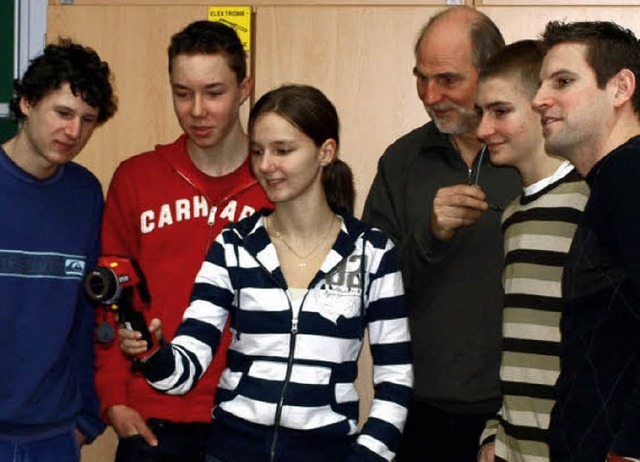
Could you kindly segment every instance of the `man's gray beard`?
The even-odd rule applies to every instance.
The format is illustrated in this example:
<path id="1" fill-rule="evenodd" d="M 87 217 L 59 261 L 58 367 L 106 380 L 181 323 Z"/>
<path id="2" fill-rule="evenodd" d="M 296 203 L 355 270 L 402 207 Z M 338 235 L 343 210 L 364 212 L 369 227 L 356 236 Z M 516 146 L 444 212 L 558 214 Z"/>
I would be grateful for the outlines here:
<path id="1" fill-rule="evenodd" d="M 479 118 L 476 112 L 458 108 L 458 116 L 453 120 L 448 120 L 443 126 L 443 122 L 437 118 L 432 116 L 430 111 L 428 109 L 427 111 L 429 115 L 434 122 L 439 131 L 442 133 L 455 136 L 463 135 L 475 130 L 479 123 Z"/>

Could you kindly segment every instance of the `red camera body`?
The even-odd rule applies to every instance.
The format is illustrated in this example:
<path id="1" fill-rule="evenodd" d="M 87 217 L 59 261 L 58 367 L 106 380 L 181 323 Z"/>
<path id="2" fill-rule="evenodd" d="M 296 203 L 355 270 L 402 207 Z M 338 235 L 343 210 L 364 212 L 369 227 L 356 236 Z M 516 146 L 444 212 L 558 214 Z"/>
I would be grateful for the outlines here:
<path id="1" fill-rule="evenodd" d="M 150 304 L 150 296 L 143 273 L 137 264 L 131 259 L 127 257 L 108 255 L 99 257 L 98 264 L 87 276 L 85 280 L 85 287 L 87 294 L 94 304 L 106 306 L 117 312 L 119 321 L 128 328 L 141 332 L 150 349 L 153 343 L 142 311 L 148 308 Z"/>

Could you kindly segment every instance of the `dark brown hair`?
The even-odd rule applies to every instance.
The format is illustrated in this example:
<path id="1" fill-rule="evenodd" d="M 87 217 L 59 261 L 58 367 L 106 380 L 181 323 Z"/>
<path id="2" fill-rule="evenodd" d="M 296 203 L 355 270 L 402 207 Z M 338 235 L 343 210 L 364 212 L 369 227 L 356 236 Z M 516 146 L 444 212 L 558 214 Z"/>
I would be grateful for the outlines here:
<path id="1" fill-rule="evenodd" d="M 640 49 L 637 38 L 633 32 L 609 21 L 578 22 L 568 23 L 556 21 L 552 21 L 547 24 L 542 36 L 542 40 L 549 49 L 557 45 L 568 43 L 572 43 L 585 45 L 587 50 L 585 58 L 590 67 L 594 70 L 598 87 L 602 89 L 613 76 L 623 69 L 628 69 L 635 75 L 636 85 L 632 99 L 632 103 L 636 113 L 640 113 Z"/>
<path id="2" fill-rule="evenodd" d="M 85 103 L 98 110 L 97 123 L 102 124 L 113 116 L 117 109 L 117 100 L 112 85 L 113 76 L 107 62 L 101 60 L 98 54 L 92 48 L 82 46 L 69 39 L 60 39 L 57 44 L 51 44 L 46 46 L 42 54 L 34 58 L 30 63 L 22 78 L 14 82 L 14 95 L 11 101 L 10 106 L 12 117 L 19 121 L 25 118 L 20 108 L 20 99 L 24 97 L 31 105 L 35 105 L 50 92 L 58 89 L 65 84 L 68 84 L 73 95 L 80 96 Z"/>
<path id="3" fill-rule="evenodd" d="M 518 80 L 519 86 L 526 91 L 527 94 L 532 100 L 539 87 L 540 83 L 539 75 L 542 63 L 545 53 L 545 47 L 541 41 L 533 40 L 521 40 L 508 45 L 494 54 L 485 65 L 480 69 L 479 78 L 480 81 L 490 78 L 495 77 L 515 76 Z"/>
<path id="4" fill-rule="evenodd" d="M 233 29 L 219 22 L 201 20 L 189 24 L 182 30 L 172 36 L 168 51 L 168 59 L 169 73 L 172 69 L 173 59 L 179 55 L 191 55 L 202 54 L 211 55 L 220 54 L 225 57 L 230 68 L 236 76 L 239 85 L 247 75 L 246 53 L 238 36 Z"/>
<path id="5" fill-rule="evenodd" d="M 260 116 L 267 113 L 275 113 L 287 120 L 312 140 L 318 148 L 328 139 L 333 139 L 339 147 L 339 120 L 337 112 L 333 104 L 320 90 L 308 85 L 285 85 L 268 92 L 259 99 L 253 107 L 250 113 L 248 128 L 251 135 L 255 123 Z M 323 186 L 330 207 L 336 211 L 341 211 L 353 214 L 355 194 L 352 171 L 348 165 L 336 157 L 333 162 L 323 168 L 322 179 Z"/>

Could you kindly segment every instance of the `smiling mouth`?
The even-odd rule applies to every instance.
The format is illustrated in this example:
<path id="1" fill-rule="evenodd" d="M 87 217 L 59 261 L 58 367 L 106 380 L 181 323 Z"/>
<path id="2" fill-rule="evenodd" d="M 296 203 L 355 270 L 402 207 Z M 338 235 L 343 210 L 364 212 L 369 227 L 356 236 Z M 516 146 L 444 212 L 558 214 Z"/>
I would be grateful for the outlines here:
<path id="1" fill-rule="evenodd" d="M 214 129 L 211 127 L 191 127 L 191 131 L 196 134 L 205 134 L 209 133 Z"/>
<path id="2" fill-rule="evenodd" d="M 66 152 L 69 152 L 73 150 L 75 145 L 74 144 L 70 144 L 58 141 L 56 143 L 60 149 Z"/>
<path id="3" fill-rule="evenodd" d="M 499 142 L 486 142 L 485 144 L 490 153 L 492 153 L 497 149 L 504 145 L 506 143 L 503 141 Z"/>
<path id="4" fill-rule="evenodd" d="M 266 178 L 263 180 L 266 186 L 273 187 L 278 185 L 284 181 L 283 179 L 268 179 Z"/>
<path id="5" fill-rule="evenodd" d="M 454 111 L 454 109 L 453 108 L 435 109 L 431 108 L 433 109 L 430 109 L 431 114 L 436 118 L 441 118 Z"/>
<path id="6" fill-rule="evenodd" d="M 543 127 L 548 125 L 559 120 L 558 118 L 547 116 L 541 118 L 541 123 Z"/>

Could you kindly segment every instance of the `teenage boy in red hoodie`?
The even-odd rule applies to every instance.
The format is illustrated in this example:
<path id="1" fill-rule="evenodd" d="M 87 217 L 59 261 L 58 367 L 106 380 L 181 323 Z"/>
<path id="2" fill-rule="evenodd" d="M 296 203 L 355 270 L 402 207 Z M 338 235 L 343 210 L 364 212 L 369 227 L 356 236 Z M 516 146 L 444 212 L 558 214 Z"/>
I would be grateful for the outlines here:
<path id="1" fill-rule="evenodd" d="M 165 340 L 171 340 L 188 304 L 193 282 L 209 246 L 225 224 L 236 221 L 270 204 L 264 192 L 252 175 L 247 161 L 248 141 L 239 119 L 239 109 L 249 96 L 252 83 L 247 74 L 245 53 L 235 31 L 219 23 L 198 20 L 173 36 L 168 50 L 170 83 L 175 113 L 184 133 L 173 144 L 163 145 L 122 162 L 114 174 L 107 197 L 102 233 L 102 254 L 126 256 L 136 261 L 145 277 L 151 297 L 151 306 L 145 314 L 147 320 L 158 317 L 163 319 Z M 192 462 L 204 460 L 205 444 L 211 419 L 212 401 L 226 355 L 226 347 L 221 349 L 203 378 L 192 392 L 185 396 L 173 396 L 154 391 L 141 375 L 131 371 L 131 361 L 122 354 L 117 341 L 98 344 L 96 381 L 103 416 L 114 428 L 119 437 L 116 462 L 171 461 Z M 98 322 L 115 323 L 114 314 L 98 309 Z M 225 346 L 229 343 L 227 331 Z"/>

